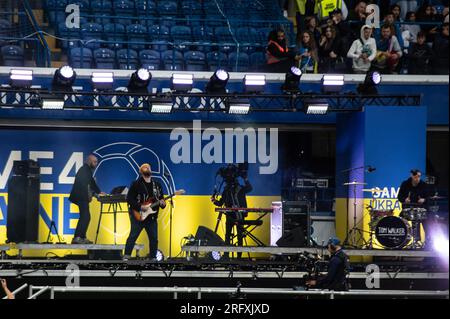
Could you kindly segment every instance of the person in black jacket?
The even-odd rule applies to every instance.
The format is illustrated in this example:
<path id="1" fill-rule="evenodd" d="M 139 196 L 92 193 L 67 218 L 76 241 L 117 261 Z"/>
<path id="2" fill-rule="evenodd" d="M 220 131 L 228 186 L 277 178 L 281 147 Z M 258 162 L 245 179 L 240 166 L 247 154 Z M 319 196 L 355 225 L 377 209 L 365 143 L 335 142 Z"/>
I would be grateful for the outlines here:
<path id="1" fill-rule="evenodd" d="M 157 181 L 151 178 L 151 168 L 150 164 L 146 163 L 141 165 L 139 172 L 141 176 L 135 181 L 131 185 L 127 194 L 127 201 L 129 208 L 129 212 L 131 228 L 130 233 L 126 242 L 125 251 L 123 259 L 127 261 L 130 257 L 136 241 L 143 229 L 145 229 L 149 238 L 150 249 L 149 256 L 151 261 L 156 261 L 156 257 L 158 246 L 158 225 L 157 221 L 159 209 L 160 207 L 164 209 L 166 204 L 162 187 Z M 149 215 L 143 220 L 138 220 L 136 214 L 147 211 L 152 203 L 159 202 L 159 204 L 155 209 L 155 213 Z"/>
<path id="2" fill-rule="evenodd" d="M 425 43 L 426 37 L 425 32 L 419 32 L 417 36 L 417 43 L 413 43 L 411 49 L 410 53 L 408 54 L 409 58 L 409 62 L 408 73 L 411 74 L 429 74 L 429 62 L 432 56 L 432 52 L 430 47 Z"/>
<path id="3" fill-rule="evenodd" d="M 347 275 L 349 271 L 349 258 L 345 253 L 340 245 L 339 239 L 335 238 L 330 238 L 327 244 L 327 248 L 331 256 L 328 266 L 328 271 L 326 275 L 315 280 L 310 280 L 306 282 L 306 286 L 322 289 L 326 289 L 338 291 L 344 291 L 348 290 Z"/>
<path id="4" fill-rule="evenodd" d="M 86 234 L 90 221 L 91 216 L 90 215 L 89 204 L 93 196 L 105 194 L 100 191 L 100 190 L 93 176 L 93 172 L 99 162 L 95 155 L 91 154 L 87 158 L 84 165 L 79 169 L 76 175 L 73 187 L 70 194 L 69 199 L 72 203 L 76 204 L 79 208 L 80 217 L 76 228 L 72 244 L 92 244 L 92 242 L 86 238 Z"/>
<path id="5" fill-rule="evenodd" d="M 437 74 L 448 75 L 449 73 L 449 23 L 444 23 L 442 26 L 442 30 L 440 34 L 435 37 L 432 48 L 433 53 L 432 64 L 432 68 L 433 74 Z"/>
<path id="6" fill-rule="evenodd" d="M 246 194 L 252 191 L 252 186 L 249 181 L 247 175 L 244 176 L 244 185 L 239 184 L 238 178 L 233 178 L 226 182 L 226 185 L 219 200 L 217 200 L 214 195 L 211 200 L 215 205 L 221 207 L 223 206 L 229 208 L 247 208 Z M 247 213 L 233 212 L 228 212 L 226 216 L 226 224 L 225 241 L 227 245 L 231 244 L 233 226 L 236 226 L 237 232 L 238 245 L 243 246 L 243 227 L 242 223 L 247 216 Z M 237 256 L 240 258 L 242 254 L 238 252 Z M 227 252 L 224 257 L 228 257 Z"/>
<path id="7" fill-rule="evenodd" d="M 271 31 L 269 38 L 266 54 L 266 71 L 270 73 L 285 73 L 300 60 L 301 57 L 294 52 L 296 51 L 289 50 L 284 30 L 280 29 Z"/>

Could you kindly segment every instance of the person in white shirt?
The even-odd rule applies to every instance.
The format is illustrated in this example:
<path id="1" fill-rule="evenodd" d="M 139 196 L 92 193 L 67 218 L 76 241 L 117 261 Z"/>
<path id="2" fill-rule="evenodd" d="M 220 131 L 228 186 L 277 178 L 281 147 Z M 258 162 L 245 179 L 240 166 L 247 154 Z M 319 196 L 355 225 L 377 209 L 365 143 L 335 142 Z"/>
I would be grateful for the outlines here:
<path id="1" fill-rule="evenodd" d="M 371 66 L 371 62 L 375 59 L 377 50 L 376 45 L 375 39 L 371 37 L 372 33 L 372 27 L 368 25 L 361 26 L 360 34 L 360 38 L 355 40 L 352 44 L 347 54 L 347 57 L 352 59 L 353 63 L 352 66 L 354 73 L 365 73 L 369 70 Z"/>

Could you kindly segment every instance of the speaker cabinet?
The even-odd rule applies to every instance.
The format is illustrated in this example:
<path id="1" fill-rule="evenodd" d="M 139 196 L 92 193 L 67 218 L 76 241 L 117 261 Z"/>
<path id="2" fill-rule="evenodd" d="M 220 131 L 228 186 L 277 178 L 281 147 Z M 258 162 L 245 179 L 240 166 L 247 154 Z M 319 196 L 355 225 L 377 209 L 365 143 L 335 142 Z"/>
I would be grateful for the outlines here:
<path id="1" fill-rule="evenodd" d="M 221 246 L 225 245 L 225 243 L 220 236 L 213 231 L 208 228 L 203 226 L 199 226 L 196 233 L 195 238 L 196 243 L 198 243 L 198 245 L 205 246 Z"/>
<path id="2" fill-rule="evenodd" d="M 12 176 L 8 183 L 8 197 L 7 220 L 7 236 L 8 242 L 13 242 L 17 243 L 26 242 L 37 242 L 38 238 L 39 203 L 40 185 L 40 178 L 37 176 L 17 176 Z"/>
<path id="3" fill-rule="evenodd" d="M 307 243 L 307 236 L 305 235 L 304 228 L 302 227 L 296 227 L 286 232 L 284 236 L 283 236 L 276 242 L 277 246 L 282 247 L 305 247 Z"/>

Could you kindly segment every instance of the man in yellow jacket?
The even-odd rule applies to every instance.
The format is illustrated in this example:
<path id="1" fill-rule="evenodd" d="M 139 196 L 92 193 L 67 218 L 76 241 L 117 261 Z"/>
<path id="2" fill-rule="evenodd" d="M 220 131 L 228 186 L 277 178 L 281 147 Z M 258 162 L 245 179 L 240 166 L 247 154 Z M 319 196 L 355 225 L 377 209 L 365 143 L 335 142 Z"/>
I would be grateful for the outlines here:
<path id="1" fill-rule="evenodd" d="M 344 21 L 346 19 L 348 14 L 348 10 L 345 4 L 344 0 L 296 0 L 298 12 L 297 13 L 297 22 L 303 22 L 305 16 L 310 16 L 314 15 L 319 17 L 320 19 L 324 19 L 328 18 L 330 13 L 339 8 L 342 12 Z M 302 16 L 304 18 L 299 20 L 298 16 Z"/>

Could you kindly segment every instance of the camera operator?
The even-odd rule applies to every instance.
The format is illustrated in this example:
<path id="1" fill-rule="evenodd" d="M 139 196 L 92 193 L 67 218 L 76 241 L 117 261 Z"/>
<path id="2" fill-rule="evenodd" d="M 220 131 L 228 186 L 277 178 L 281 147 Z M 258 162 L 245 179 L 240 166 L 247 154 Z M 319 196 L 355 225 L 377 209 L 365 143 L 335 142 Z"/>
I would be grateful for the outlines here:
<path id="1" fill-rule="evenodd" d="M 347 291 L 348 289 L 347 275 L 349 268 L 349 259 L 342 249 L 339 239 L 335 238 L 332 238 L 328 241 L 327 248 L 331 256 L 328 267 L 328 272 L 326 275 L 315 280 L 309 280 L 305 283 L 308 287 L 313 288 L 326 289 L 338 291 Z"/>
<path id="2" fill-rule="evenodd" d="M 211 198 L 211 200 L 216 206 L 230 208 L 247 208 L 246 194 L 252 191 L 252 186 L 248 179 L 247 168 L 246 164 L 238 166 L 231 164 L 224 169 L 219 170 L 218 174 L 219 174 L 224 178 L 225 186 L 220 198 L 218 200 L 215 193 Z M 238 245 L 243 246 L 243 231 L 244 229 L 243 222 L 248 213 L 244 212 L 234 211 L 232 212 L 227 212 L 226 217 L 226 224 L 225 241 L 227 245 L 231 245 L 232 233 L 233 226 L 236 226 L 237 232 Z M 242 177 L 244 181 L 244 185 L 239 184 L 239 177 Z M 237 253 L 237 257 L 241 259 L 242 253 Z M 228 252 L 223 255 L 228 258 Z"/>

